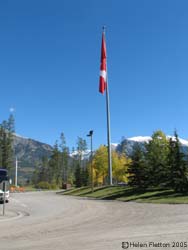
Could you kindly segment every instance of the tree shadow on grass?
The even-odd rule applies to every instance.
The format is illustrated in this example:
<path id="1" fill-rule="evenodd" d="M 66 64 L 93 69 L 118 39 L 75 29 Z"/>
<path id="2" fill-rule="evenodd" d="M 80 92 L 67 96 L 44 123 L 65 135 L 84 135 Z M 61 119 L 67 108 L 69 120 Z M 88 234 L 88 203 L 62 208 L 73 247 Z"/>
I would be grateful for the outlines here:
<path id="1" fill-rule="evenodd" d="M 131 189 L 121 190 L 123 191 L 118 191 L 112 194 L 112 195 L 105 196 L 101 199 L 108 200 L 112 200 L 117 199 L 123 197 L 127 197 L 131 196 L 140 195 L 145 193 L 145 190 L 133 189 L 129 188 Z"/>
<path id="2" fill-rule="evenodd" d="M 79 190 L 76 191 L 79 192 L 74 195 L 79 196 L 84 197 L 82 196 L 98 198 L 104 200 L 114 200 L 118 199 L 126 202 L 133 201 L 141 200 L 147 202 L 149 202 L 153 200 L 159 200 L 172 198 L 173 199 L 180 197 L 187 197 L 188 193 L 178 193 L 172 190 L 163 188 L 149 188 L 145 189 L 137 188 L 126 187 L 122 189 L 117 186 L 103 186 L 101 187 L 95 188 L 93 194 L 89 186 Z"/>
<path id="3" fill-rule="evenodd" d="M 142 196 L 141 199 L 145 200 L 147 203 L 147 199 L 148 201 L 151 200 L 163 200 L 163 199 L 167 201 L 169 200 L 167 199 L 173 199 L 174 204 L 175 203 L 177 202 L 176 199 L 177 198 L 186 198 L 184 197 L 188 198 L 188 194 L 186 193 L 176 193 L 175 191 L 171 190 L 167 191 L 165 191 L 157 194 Z"/>
<path id="4" fill-rule="evenodd" d="M 91 188 L 90 190 L 86 190 L 86 191 L 81 193 L 80 195 L 83 196 L 92 194 L 99 191 L 107 189 L 109 187 L 105 186 L 106 187 L 102 186 L 104 187 L 98 187 L 94 189 L 94 192 L 92 192 Z"/>
<path id="5" fill-rule="evenodd" d="M 116 199 L 125 198 L 124 202 L 125 200 L 126 202 L 130 201 L 135 201 L 141 199 L 147 200 L 154 199 L 160 199 L 170 197 L 179 197 L 183 195 L 179 193 L 180 194 L 174 193 L 176 192 L 172 190 L 156 189 L 140 189 L 131 189 L 129 190 L 124 190 L 123 192 L 119 192 L 115 193 L 110 196 L 103 197 L 103 199 L 108 200 L 112 200 Z M 187 195 L 185 194 L 184 194 L 185 196 Z"/>

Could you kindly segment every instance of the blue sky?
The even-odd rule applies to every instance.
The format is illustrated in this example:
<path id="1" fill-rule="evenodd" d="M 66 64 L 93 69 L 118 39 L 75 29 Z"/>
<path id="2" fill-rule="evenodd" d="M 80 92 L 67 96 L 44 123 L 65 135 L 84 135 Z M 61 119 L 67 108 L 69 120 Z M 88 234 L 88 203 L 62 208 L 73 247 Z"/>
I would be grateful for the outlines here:
<path id="1" fill-rule="evenodd" d="M 180 137 L 188 139 L 188 17 L 187 13 L 188 5 L 187 0 L 105 0 L 101 1 L 97 0 L 36 0 L 9 0 L 0 2 L 0 84 L 1 88 L 0 109 L 0 120 L 8 119 L 10 107 L 15 108 L 16 130 L 18 134 L 51 144 L 64 132 L 67 144 L 70 148 L 76 145 L 77 136 L 87 139 L 86 135 L 90 129 L 94 129 L 94 147 L 97 148 L 101 144 L 106 144 L 106 116 L 105 97 L 98 92 L 101 37 L 102 26 L 106 25 L 106 38 L 108 59 L 108 73 L 110 96 L 111 122 L 111 142 L 120 142 L 122 137 L 129 137 L 141 135 L 150 135 L 158 128 L 171 135 L 176 127 Z"/>

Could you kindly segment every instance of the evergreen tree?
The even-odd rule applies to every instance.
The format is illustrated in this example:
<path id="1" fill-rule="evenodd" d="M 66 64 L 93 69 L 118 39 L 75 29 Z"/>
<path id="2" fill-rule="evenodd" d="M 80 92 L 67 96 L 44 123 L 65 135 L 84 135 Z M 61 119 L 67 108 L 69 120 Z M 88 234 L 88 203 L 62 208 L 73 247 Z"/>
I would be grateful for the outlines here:
<path id="1" fill-rule="evenodd" d="M 146 172 L 147 174 L 146 168 L 145 170 L 144 153 L 142 149 L 138 143 L 137 143 L 133 146 L 133 150 L 130 163 L 127 171 L 128 175 L 128 182 L 130 186 L 141 188 L 145 188 L 147 185 L 146 181 L 147 177 Z"/>
<path id="2" fill-rule="evenodd" d="M 88 186 L 89 184 L 89 170 L 87 166 L 86 168 L 82 168 L 81 171 L 81 185 L 84 186 Z"/>
<path id="3" fill-rule="evenodd" d="M 11 114 L 8 120 L 9 121 L 3 121 L 1 125 L 0 123 L 0 166 L 9 170 L 12 168 L 13 162 L 13 142 L 14 124 L 14 118 Z"/>
<path id="4" fill-rule="evenodd" d="M 38 170 L 38 175 L 37 182 L 49 182 L 50 177 L 49 174 L 49 159 L 46 157 L 42 157 L 42 162 L 41 166 Z"/>
<path id="5" fill-rule="evenodd" d="M 62 173 L 62 177 L 63 183 L 67 183 L 68 181 L 68 165 L 69 151 L 68 147 L 66 145 L 66 140 L 63 132 L 62 132 L 60 137 L 61 141 L 60 147 L 61 149 L 61 159 Z"/>
<path id="6" fill-rule="evenodd" d="M 88 185 L 89 181 L 89 174 L 86 166 L 87 164 L 87 160 L 84 160 L 83 157 L 84 152 L 87 150 L 87 145 L 86 140 L 85 140 L 80 137 L 78 137 L 77 142 L 77 150 L 78 154 L 76 158 L 75 156 L 74 163 L 75 165 L 76 163 L 76 167 L 74 175 L 75 175 L 75 185 L 78 187 Z"/>
<path id="7" fill-rule="evenodd" d="M 42 158 L 42 163 L 36 170 L 33 175 L 33 181 L 36 185 L 40 182 L 47 182 L 47 184 L 51 184 L 48 186 L 57 186 L 62 187 L 63 182 L 67 182 L 69 172 L 68 171 L 69 150 L 66 146 L 65 136 L 62 132 L 60 137 L 61 141 L 59 146 L 58 141 L 56 141 L 54 146 L 53 149 L 52 154 L 49 160 L 46 156 Z M 71 179 L 71 184 L 72 182 L 72 173 L 70 173 Z"/>
<path id="8" fill-rule="evenodd" d="M 80 166 L 83 159 L 81 158 L 83 158 L 83 154 L 87 149 L 87 145 L 86 140 L 85 140 L 80 137 L 78 137 L 77 144 L 77 148 L 79 160 Z"/>
<path id="9" fill-rule="evenodd" d="M 148 186 L 155 186 L 166 185 L 166 184 L 168 177 L 167 172 L 168 174 L 168 151 L 169 153 L 168 141 L 165 134 L 161 131 L 155 131 L 152 136 L 152 140 L 147 144 L 145 145 L 146 149 L 145 158 L 146 170 L 146 177 L 147 175 L 146 184 Z"/>
<path id="10" fill-rule="evenodd" d="M 82 186 L 82 182 L 81 171 L 80 164 L 77 164 L 77 166 L 75 172 L 75 186 L 77 187 L 81 187 Z"/>
<path id="11" fill-rule="evenodd" d="M 178 192 L 184 192 L 188 190 L 187 168 L 187 164 L 185 159 L 185 155 L 181 152 L 180 145 L 177 132 L 175 131 L 174 135 L 174 139 L 170 138 L 169 145 L 169 153 L 168 157 L 169 161 L 169 181 L 168 183 L 171 188 Z"/>
<path id="12" fill-rule="evenodd" d="M 15 134 L 15 119 L 13 115 L 14 114 L 10 114 L 9 119 L 8 117 L 7 129 L 11 134 L 12 136 L 14 132 Z"/>
<path id="13" fill-rule="evenodd" d="M 59 186 L 61 186 L 62 182 L 61 164 L 61 155 L 58 146 L 58 142 L 56 141 L 49 163 L 49 182 Z"/>
<path id="14" fill-rule="evenodd" d="M 33 183 L 36 187 L 37 183 L 39 183 L 39 179 L 40 169 L 37 167 L 36 167 L 32 175 L 32 185 Z"/>

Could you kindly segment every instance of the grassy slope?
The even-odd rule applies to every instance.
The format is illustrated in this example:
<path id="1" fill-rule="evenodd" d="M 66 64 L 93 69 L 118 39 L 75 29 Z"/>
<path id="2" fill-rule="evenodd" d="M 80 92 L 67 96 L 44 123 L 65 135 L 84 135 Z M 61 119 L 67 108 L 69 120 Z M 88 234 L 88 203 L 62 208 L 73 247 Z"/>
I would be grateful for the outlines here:
<path id="1" fill-rule="evenodd" d="M 175 193 L 173 190 L 161 189 L 148 189 L 145 191 L 137 189 L 134 189 L 130 187 L 125 187 L 114 186 L 110 187 L 107 187 L 95 188 L 94 192 L 92 193 L 90 188 L 87 187 L 76 189 L 71 190 L 63 192 L 64 195 L 70 195 L 86 197 L 98 198 L 99 199 L 114 200 L 127 201 L 125 202 L 132 201 L 140 202 L 159 203 L 179 204 L 181 203 L 185 204 L 186 202 L 188 205 L 188 194 Z"/>

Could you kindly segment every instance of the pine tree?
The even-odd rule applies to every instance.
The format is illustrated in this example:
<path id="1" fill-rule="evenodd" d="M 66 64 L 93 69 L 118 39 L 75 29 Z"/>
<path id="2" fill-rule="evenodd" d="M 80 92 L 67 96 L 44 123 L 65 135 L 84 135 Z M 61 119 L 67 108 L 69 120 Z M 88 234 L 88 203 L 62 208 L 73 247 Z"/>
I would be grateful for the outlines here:
<path id="1" fill-rule="evenodd" d="M 79 160 L 80 166 L 83 159 L 81 158 L 83 158 L 83 154 L 87 149 L 87 145 L 86 140 L 85 140 L 80 137 L 78 137 L 77 142 L 77 148 Z"/>
<path id="2" fill-rule="evenodd" d="M 50 177 L 49 176 L 49 159 L 46 157 L 42 157 L 42 163 L 40 169 L 38 171 L 38 177 L 37 182 L 41 182 L 41 181 L 45 182 L 49 182 Z"/>
<path id="3" fill-rule="evenodd" d="M 14 132 L 15 134 L 15 119 L 13 115 L 14 114 L 10 114 L 9 119 L 8 117 L 7 129 L 11 134 L 12 136 Z"/>
<path id="4" fill-rule="evenodd" d="M 49 163 L 49 174 L 50 180 L 49 180 L 51 184 L 54 184 L 60 186 L 62 185 L 62 181 L 61 164 L 61 155 L 58 147 L 58 143 L 57 140 L 54 146 L 53 150 Z"/>
<path id="5" fill-rule="evenodd" d="M 82 182 L 81 171 L 80 164 L 77 164 L 77 166 L 75 172 L 75 186 L 77 187 L 81 187 L 82 186 Z"/>
<path id="6" fill-rule="evenodd" d="M 146 178 L 147 180 L 147 172 L 145 166 L 144 157 L 144 153 L 142 149 L 138 143 L 136 143 L 133 147 L 133 151 L 131 157 L 131 163 L 130 163 L 127 171 L 128 175 L 128 182 L 130 186 L 141 188 L 145 188 L 147 185 Z"/>
<path id="7" fill-rule="evenodd" d="M 177 132 L 175 131 L 174 135 L 174 139 L 170 138 L 169 145 L 169 153 L 168 157 L 169 161 L 169 181 L 168 183 L 171 188 L 178 192 L 184 192 L 188 190 L 188 182 L 187 175 L 188 173 L 187 168 L 187 164 L 185 159 L 185 155 L 181 152 L 180 145 Z"/>
<path id="8" fill-rule="evenodd" d="M 68 147 L 66 145 L 66 140 L 63 132 L 62 132 L 60 137 L 61 141 L 60 147 L 61 149 L 61 163 L 62 173 L 62 177 L 63 183 L 67 183 L 68 181 L 68 165 L 69 151 Z"/>
<path id="9" fill-rule="evenodd" d="M 88 186 L 89 184 L 89 170 L 87 166 L 86 168 L 82 168 L 81 171 L 81 182 L 82 186 Z"/>
<path id="10" fill-rule="evenodd" d="M 84 153 L 87 149 L 87 145 L 86 140 L 85 140 L 80 137 L 78 137 L 77 142 L 77 149 L 78 155 L 74 160 L 74 164 L 76 164 L 75 175 L 75 185 L 78 187 L 87 185 L 89 181 L 89 176 L 86 165 L 87 165 L 87 161 L 83 159 L 83 155 Z"/>
<path id="11" fill-rule="evenodd" d="M 11 114 L 8 120 L 9 121 L 3 121 L 1 125 L 0 123 L 0 163 L 1 167 L 5 168 L 9 170 L 12 168 L 13 162 L 13 142 L 14 124 L 14 118 Z"/>

